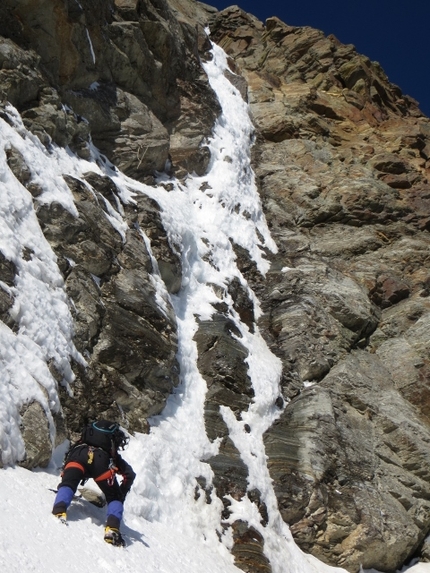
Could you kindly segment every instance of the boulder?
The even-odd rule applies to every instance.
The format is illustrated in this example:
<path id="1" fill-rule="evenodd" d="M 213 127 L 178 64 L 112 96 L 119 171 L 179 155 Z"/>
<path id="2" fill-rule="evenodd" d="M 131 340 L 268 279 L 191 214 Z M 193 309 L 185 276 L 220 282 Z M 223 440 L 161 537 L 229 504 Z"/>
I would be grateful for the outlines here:
<path id="1" fill-rule="evenodd" d="M 46 413 L 38 401 L 34 401 L 23 406 L 20 413 L 21 417 L 21 433 L 24 441 L 26 454 L 24 459 L 19 465 L 30 469 L 37 466 L 46 467 L 50 460 L 52 453 L 52 444 L 48 419 Z"/>

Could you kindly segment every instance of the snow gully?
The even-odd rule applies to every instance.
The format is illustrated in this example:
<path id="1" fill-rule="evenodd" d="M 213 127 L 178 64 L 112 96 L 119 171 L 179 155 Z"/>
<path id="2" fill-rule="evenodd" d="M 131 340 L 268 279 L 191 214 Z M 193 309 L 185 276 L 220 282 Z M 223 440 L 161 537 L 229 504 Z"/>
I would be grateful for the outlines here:
<path id="1" fill-rule="evenodd" d="M 248 374 L 251 379 L 255 396 L 252 404 L 239 422 L 230 408 L 222 407 L 221 412 L 232 439 L 248 469 L 249 489 L 258 489 L 268 510 L 269 524 L 263 528 L 257 507 L 246 497 L 239 501 L 231 499 L 231 523 L 240 518 L 260 532 L 265 541 L 265 552 L 271 563 L 274 573 L 284 572 L 287 559 L 293 571 L 313 571 L 313 567 L 293 542 L 288 527 L 281 519 L 266 462 L 263 434 L 280 413 L 274 404 L 279 394 L 281 361 L 271 353 L 256 327 L 252 334 L 235 311 L 227 287 L 233 279 L 238 279 L 254 302 L 255 312 L 259 314 L 259 303 L 237 266 L 234 243 L 246 249 L 263 275 L 269 270 L 269 263 L 264 255 L 265 248 L 276 253 L 276 246 L 271 237 L 263 213 L 251 164 L 252 125 L 247 104 L 224 73 L 228 68 L 227 57 L 222 49 L 213 44 L 213 59 L 203 65 L 223 110 L 215 125 L 211 139 L 207 142 L 211 152 L 211 161 L 207 174 L 201 177 L 191 176 L 183 183 L 173 180 L 173 188 L 167 193 L 161 185 L 157 190 L 145 188 L 144 192 L 153 196 L 162 208 L 163 223 L 172 243 L 182 254 L 183 281 L 181 291 L 170 299 L 177 315 L 181 385 L 170 398 L 162 415 L 151 420 L 151 433 L 133 446 L 140 451 L 133 454 L 141 460 L 135 492 L 140 498 L 139 514 L 147 519 L 167 522 L 180 520 L 182 530 L 195 537 L 203 537 L 215 550 L 224 551 L 231 548 L 233 542 L 230 530 L 222 527 L 221 520 L 222 502 L 213 495 L 211 504 L 206 504 L 204 494 L 196 499 L 197 477 L 202 476 L 211 484 L 212 470 L 204 460 L 218 454 L 218 442 L 211 443 L 205 434 L 204 407 L 207 386 L 197 367 L 197 348 L 193 338 L 198 328 L 196 317 L 209 321 L 215 312 L 214 304 L 223 302 L 240 333 L 240 342 L 248 351 Z"/>

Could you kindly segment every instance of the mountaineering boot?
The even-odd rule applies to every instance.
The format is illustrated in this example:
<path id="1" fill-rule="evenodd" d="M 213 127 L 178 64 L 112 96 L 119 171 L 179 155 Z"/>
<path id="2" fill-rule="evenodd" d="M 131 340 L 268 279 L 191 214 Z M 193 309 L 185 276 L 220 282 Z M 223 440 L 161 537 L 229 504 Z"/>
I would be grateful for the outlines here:
<path id="1" fill-rule="evenodd" d="M 104 539 L 106 542 L 115 546 L 120 546 L 124 547 L 125 546 L 125 542 L 119 530 L 119 529 L 107 526 L 105 528 L 105 532 Z"/>
<path id="2" fill-rule="evenodd" d="M 62 523 L 67 525 L 66 514 L 65 512 L 60 512 L 58 513 L 54 513 L 53 515 Z"/>

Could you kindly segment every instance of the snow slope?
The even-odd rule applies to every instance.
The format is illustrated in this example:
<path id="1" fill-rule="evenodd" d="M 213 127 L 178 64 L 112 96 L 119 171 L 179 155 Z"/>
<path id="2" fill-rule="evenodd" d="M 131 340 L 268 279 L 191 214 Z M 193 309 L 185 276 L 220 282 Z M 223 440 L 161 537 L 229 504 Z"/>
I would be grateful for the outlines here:
<path id="1" fill-rule="evenodd" d="M 3 464 L 8 467 L 0 472 L 0 561 L 9 572 L 19 571 L 106 572 L 123 568 L 129 572 L 210 573 L 238 572 L 229 552 L 233 541 L 221 526 L 221 501 L 215 498 L 207 505 L 204 493 L 196 497 L 197 476 L 204 476 L 209 484 L 212 477 L 210 466 L 204 460 L 217 453 L 218 444 L 209 442 L 204 429 L 203 411 L 206 386 L 196 366 L 197 350 L 192 338 L 197 328 L 196 316 L 210 320 L 215 302 L 225 302 L 249 353 L 248 365 L 256 399 L 239 422 L 228 407 L 221 410 L 233 440 L 249 468 L 249 489 L 258 488 L 268 509 L 269 525 L 263 528 L 256 506 L 247 499 L 232 501 L 230 521 L 245 520 L 262 534 L 273 573 L 332 573 L 345 571 L 327 566 L 300 551 L 280 516 L 266 464 L 262 435 L 280 413 L 274 403 L 279 394 L 280 361 L 271 354 L 258 331 L 251 333 L 235 312 L 226 287 L 235 276 L 249 292 L 258 315 L 260 305 L 236 266 L 232 240 L 247 250 L 263 274 L 269 269 L 264 250 L 276 250 L 266 225 L 251 168 L 250 153 L 253 132 L 246 104 L 222 72 L 227 67 L 225 54 L 214 45 L 214 60 L 204 65 L 223 110 L 209 142 L 213 160 L 206 177 L 190 177 L 185 184 L 169 180 L 173 189 L 166 191 L 161 182 L 156 189 L 131 180 L 101 160 L 96 149 L 88 162 L 54 146 L 49 153 L 24 127 L 16 110 L 8 109 L 13 125 L 0 119 L 0 249 L 16 266 L 20 275 L 14 287 L 2 286 L 16 297 L 12 313 L 19 325 L 17 333 L 0 323 L 0 444 Z M 71 194 L 61 175 L 66 173 L 78 178 L 90 170 L 111 176 L 120 190 L 122 202 L 130 202 L 138 192 L 151 196 L 161 205 L 163 222 L 172 243 L 182 250 L 183 282 L 180 293 L 170 298 L 163 285 L 154 259 L 154 276 L 160 307 L 169 299 L 175 310 L 178 324 L 181 383 L 168 402 L 163 414 L 151 420 L 151 434 L 133 436 L 125 456 L 137 473 L 137 479 L 127 499 L 123 531 L 130 544 L 124 549 L 113 548 L 103 542 L 104 509 L 96 508 L 84 500 L 74 500 L 68 515 L 68 526 L 61 525 L 50 513 L 58 475 L 63 451 L 57 450 L 47 470 L 29 471 L 13 465 L 23 456 L 24 448 L 19 428 L 21 406 L 35 398 L 43 405 L 50 421 L 53 439 L 55 430 L 51 414 L 60 408 L 56 384 L 45 364 L 52 359 L 72 392 L 73 386 L 70 357 L 85 362 L 73 346 L 73 326 L 61 276 L 53 253 L 39 228 L 31 196 L 8 169 L 5 151 L 11 144 L 20 151 L 33 171 L 33 178 L 45 191 L 39 199 L 48 203 L 54 200 L 76 214 Z M 125 238 L 126 225 L 119 206 L 111 206 L 108 218 Z M 419 565 L 410 571 L 429 573 L 429 565 Z M 25 250 L 33 252 L 29 261 L 24 255 Z"/>
<path id="2" fill-rule="evenodd" d="M 103 541 L 104 508 L 97 508 L 84 500 L 75 500 L 68 511 L 68 527 L 62 524 L 50 514 L 54 494 L 47 488 L 55 488 L 58 482 L 57 463 L 61 463 L 63 447 L 46 470 L 31 471 L 18 467 L 11 467 L 0 471 L 0 562 L 7 573 L 58 573 L 108 573 L 120 570 L 132 573 L 239 573 L 230 556 L 223 546 L 184 533 L 181 513 L 168 523 L 157 521 L 148 521 L 136 515 L 136 496 L 130 495 L 126 502 L 124 525 L 122 529 L 127 541 L 127 547 L 123 549 L 110 546 Z M 281 571 L 288 573 L 293 570 L 303 573 L 332 573 L 344 570 L 330 568 L 312 558 L 302 555 L 291 541 L 278 548 Z M 418 564 L 408 570 L 409 573 L 430 573 L 430 564 Z M 292 570 L 290 566 L 291 559 L 296 560 L 299 556 L 302 564 Z M 94 482 L 89 482 L 89 486 L 96 489 Z M 362 573 L 378 573 L 372 571 Z"/>
<path id="3" fill-rule="evenodd" d="M 48 488 L 55 488 L 58 480 L 55 475 L 45 472 L 33 472 L 20 468 L 8 468 L 0 473 L 1 492 L 0 509 L 0 559 L 6 571 L 20 573 L 34 571 L 46 573 L 60 570 L 64 573 L 90 572 L 95 573 L 122 570 L 132 572 L 140 571 L 166 573 L 181 572 L 233 573 L 237 571 L 228 556 L 215 555 L 212 548 L 187 537 L 181 531 L 180 523 L 168 527 L 155 522 L 146 522 L 132 515 L 127 518 L 123 529 L 128 545 L 125 549 L 109 546 L 103 540 L 103 527 L 105 510 L 97 508 L 85 501 L 78 500 L 73 502 L 68 514 L 68 526 L 61 524 L 49 513 L 54 495 Z"/>

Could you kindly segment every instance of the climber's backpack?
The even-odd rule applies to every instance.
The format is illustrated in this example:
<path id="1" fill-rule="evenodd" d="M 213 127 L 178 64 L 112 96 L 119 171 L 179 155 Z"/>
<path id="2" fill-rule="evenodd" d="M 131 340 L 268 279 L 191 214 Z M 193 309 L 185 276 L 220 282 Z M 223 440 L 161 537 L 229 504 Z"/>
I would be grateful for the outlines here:
<path id="1" fill-rule="evenodd" d="M 95 447 L 101 448 L 107 452 L 111 453 L 114 443 L 115 434 L 119 431 L 119 424 L 105 420 L 101 420 L 89 424 L 83 429 L 80 442 Z"/>

